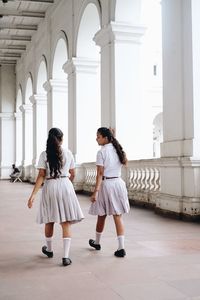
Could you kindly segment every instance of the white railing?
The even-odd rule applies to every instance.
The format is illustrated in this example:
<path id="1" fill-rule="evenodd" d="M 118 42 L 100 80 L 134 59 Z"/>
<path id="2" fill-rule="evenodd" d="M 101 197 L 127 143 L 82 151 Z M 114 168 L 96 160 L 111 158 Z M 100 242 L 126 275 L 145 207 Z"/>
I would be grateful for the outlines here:
<path id="1" fill-rule="evenodd" d="M 138 203 L 147 203 L 150 205 L 155 205 L 156 198 L 158 197 L 160 190 L 160 177 L 159 160 L 154 159 L 148 160 L 130 161 L 127 168 L 127 173 L 126 182 L 128 191 L 129 199 L 134 201 Z"/>
<path id="2" fill-rule="evenodd" d="M 160 191 L 160 173 L 159 166 L 160 162 L 159 159 L 150 159 L 146 160 L 129 161 L 127 166 L 123 168 L 122 173 L 122 177 L 125 181 L 127 186 L 129 198 L 131 200 L 134 202 L 138 202 L 143 204 L 147 203 L 151 205 L 155 205 L 156 198 L 157 198 Z M 78 173 L 82 172 L 82 182 L 81 189 L 86 192 L 92 192 L 94 188 L 95 184 L 96 172 L 96 168 L 95 163 L 84 163 L 78 167 Z M 76 188 L 78 182 L 74 184 Z M 79 189 L 80 187 L 80 181 L 79 183 Z"/>

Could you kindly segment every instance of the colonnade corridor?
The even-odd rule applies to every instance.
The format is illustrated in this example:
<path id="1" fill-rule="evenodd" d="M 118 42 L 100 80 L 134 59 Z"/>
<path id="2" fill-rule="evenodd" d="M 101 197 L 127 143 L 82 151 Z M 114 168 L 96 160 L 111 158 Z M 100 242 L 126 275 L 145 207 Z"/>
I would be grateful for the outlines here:
<path id="1" fill-rule="evenodd" d="M 98 252 L 88 247 L 88 238 L 94 238 L 95 226 L 95 217 L 88 215 L 88 209 L 90 204 L 88 196 L 78 195 L 80 203 L 85 215 L 85 220 L 72 226 L 72 241 L 70 253 L 72 265 L 65 267 L 61 266 L 62 250 L 62 243 L 60 225 L 56 226 L 53 246 L 54 255 L 52 259 L 46 258 L 41 252 L 41 248 L 44 243 L 43 226 L 35 223 L 36 215 L 39 201 L 39 193 L 33 208 L 29 210 L 26 204 L 33 185 L 26 183 L 11 183 L 5 180 L 0 180 L 1 197 L 0 202 L 0 300 L 65 300 L 118 300 L 122 299 L 129 300 L 173 300 L 200 299 L 200 243 L 199 224 L 186 222 L 164 218 L 151 211 L 131 206 L 131 212 L 123 217 L 126 229 L 126 237 L 125 242 L 127 254 L 126 258 L 116 258 L 113 254 L 117 245 L 113 221 L 111 217 L 107 219 L 105 231 L 101 242 L 102 250 Z"/>

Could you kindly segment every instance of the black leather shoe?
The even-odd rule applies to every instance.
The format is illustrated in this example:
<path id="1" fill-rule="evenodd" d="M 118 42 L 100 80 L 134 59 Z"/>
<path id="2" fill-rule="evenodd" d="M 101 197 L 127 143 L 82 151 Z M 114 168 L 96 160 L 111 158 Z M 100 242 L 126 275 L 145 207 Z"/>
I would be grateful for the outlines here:
<path id="1" fill-rule="evenodd" d="M 72 262 L 70 258 L 62 258 L 62 262 L 63 266 L 67 266 L 71 264 Z"/>
<path id="2" fill-rule="evenodd" d="M 89 241 L 89 245 L 97 250 L 101 250 L 101 245 L 99 244 L 95 244 L 95 240 L 91 239 Z"/>
<path id="3" fill-rule="evenodd" d="M 122 249 L 115 251 L 114 254 L 116 257 L 123 257 L 127 254 L 126 253 L 124 249 Z"/>
<path id="4" fill-rule="evenodd" d="M 43 246 L 42 249 L 42 253 L 46 255 L 48 258 L 52 258 L 53 256 L 53 252 L 52 251 L 50 252 L 46 250 L 47 248 L 47 246 Z"/>

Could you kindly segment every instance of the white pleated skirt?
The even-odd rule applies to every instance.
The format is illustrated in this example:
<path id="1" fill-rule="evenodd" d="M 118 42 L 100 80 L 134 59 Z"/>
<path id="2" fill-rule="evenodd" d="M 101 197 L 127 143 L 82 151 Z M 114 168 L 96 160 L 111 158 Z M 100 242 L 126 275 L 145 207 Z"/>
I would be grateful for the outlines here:
<path id="1" fill-rule="evenodd" d="M 125 183 L 121 178 L 115 178 L 113 179 L 108 179 L 103 180 L 100 189 L 98 193 L 97 200 L 91 204 L 89 211 L 89 214 L 93 215 L 97 215 L 101 216 L 106 215 L 120 215 L 129 212 L 130 208 L 127 191 Z"/>
<path id="2" fill-rule="evenodd" d="M 59 223 L 65 222 L 67 221 L 73 224 L 81 221 L 84 217 L 76 195 L 74 189 L 72 182 L 71 182 L 67 176 L 63 178 L 45 180 L 42 190 L 42 193 L 40 201 L 39 209 L 37 217 L 37 223 L 41 224 L 46 223 L 54 222 Z"/>

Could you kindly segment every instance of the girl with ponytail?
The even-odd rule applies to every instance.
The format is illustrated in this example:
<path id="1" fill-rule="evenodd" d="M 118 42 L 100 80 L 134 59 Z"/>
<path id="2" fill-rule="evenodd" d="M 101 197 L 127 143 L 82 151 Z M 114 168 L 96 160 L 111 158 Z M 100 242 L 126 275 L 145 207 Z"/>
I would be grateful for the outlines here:
<path id="1" fill-rule="evenodd" d="M 126 253 L 124 245 L 124 226 L 122 220 L 122 214 L 129 212 L 130 207 L 125 182 L 121 178 L 121 169 L 123 165 L 126 165 L 127 161 L 126 155 L 122 147 L 115 137 L 110 129 L 105 127 L 102 127 L 97 130 L 97 142 L 102 148 L 98 151 L 96 160 L 97 172 L 95 189 L 91 197 L 91 205 L 89 211 L 90 214 L 97 215 L 96 232 L 96 240 L 90 239 L 89 241 L 89 245 L 97 250 L 101 249 L 100 241 L 107 215 L 112 215 L 114 220 L 118 241 L 118 249 L 114 253 L 115 256 L 120 257 L 124 257 Z"/>
<path id="2" fill-rule="evenodd" d="M 71 241 L 70 225 L 77 222 L 81 221 L 84 217 L 74 190 L 72 182 L 75 175 L 75 165 L 73 156 L 70 150 L 66 150 L 62 148 L 63 134 L 59 128 L 51 128 L 49 132 L 46 146 L 46 150 L 41 153 L 37 167 L 39 171 L 37 179 L 31 195 L 28 201 L 28 207 L 31 208 L 35 199 L 36 194 L 43 183 L 42 193 L 40 201 L 39 211 L 37 221 L 40 224 L 45 223 L 45 229 L 46 245 L 42 247 L 42 251 L 47 257 L 51 258 L 53 257 L 52 242 L 54 227 L 54 223 L 60 223 L 62 228 L 63 240 L 63 255 L 62 262 L 63 266 L 69 266 L 72 262 L 69 257 L 69 253 Z"/>

